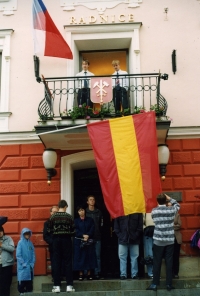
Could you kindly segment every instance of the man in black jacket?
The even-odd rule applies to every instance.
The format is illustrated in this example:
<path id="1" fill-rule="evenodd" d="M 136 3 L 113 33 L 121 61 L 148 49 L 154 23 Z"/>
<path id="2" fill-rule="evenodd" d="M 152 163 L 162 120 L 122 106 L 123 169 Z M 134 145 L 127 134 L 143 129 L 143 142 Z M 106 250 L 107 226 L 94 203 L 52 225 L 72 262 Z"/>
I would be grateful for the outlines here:
<path id="1" fill-rule="evenodd" d="M 101 229 L 103 225 L 103 217 L 101 211 L 95 207 L 95 198 L 93 195 L 89 195 L 87 198 L 88 209 L 87 207 L 86 210 L 86 217 L 90 217 L 94 220 L 95 226 L 95 230 L 94 237 L 93 237 L 95 241 L 95 246 L 97 261 L 97 267 L 95 270 L 95 279 L 97 279 L 97 281 L 100 277 L 101 267 Z"/>
<path id="2" fill-rule="evenodd" d="M 44 240 L 49 246 L 48 245 L 49 250 L 51 265 L 51 271 L 52 277 L 54 280 L 54 276 L 53 272 L 54 274 L 53 261 L 53 241 L 52 234 L 47 231 L 47 230 L 49 219 L 48 220 L 44 222 L 43 234 L 43 238 Z M 51 207 L 50 211 L 50 215 L 51 217 L 54 213 L 58 212 L 58 206 L 54 206 L 52 207 Z"/>
<path id="3" fill-rule="evenodd" d="M 131 279 L 138 279 L 138 264 L 137 259 L 139 255 L 139 251 L 140 237 L 143 230 L 143 213 L 136 213 L 125 216 L 120 216 L 114 220 L 114 230 L 118 238 L 118 254 L 120 262 L 120 279 L 123 280 L 127 278 L 127 263 L 128 251 L 129 251 L 131 263 Z"/>

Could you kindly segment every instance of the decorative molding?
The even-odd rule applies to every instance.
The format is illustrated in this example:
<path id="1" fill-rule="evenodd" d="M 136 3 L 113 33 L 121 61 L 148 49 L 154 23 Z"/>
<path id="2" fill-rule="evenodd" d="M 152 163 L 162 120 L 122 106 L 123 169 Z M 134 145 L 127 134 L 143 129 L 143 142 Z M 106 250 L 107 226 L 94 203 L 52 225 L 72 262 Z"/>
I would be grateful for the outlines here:
<path id="1" fill-rule="evenodd" d="M 200 138 L 200 126 L 196 127 L 170 127 L 168 133 L 167 138 L 168 140 L 173 139 L 185 139 Z"/>
<path id="2" fill-rule="evenodd" d="M 61 158 L 61 199 L 65 199 L 67 201 L 68 205 L 68 211 L 72 216 L 74 212 L 74 193 L 73 184 L 74 182 L 73 171 L 79 169 L 83 169 L 96 167 L 93 150 L 88 150 L 90 151 L 86 151 L 78 153 L 68 155 Z"/>
<path id="3" fill-rule="evenodd" d="M 3 15 L 6 16 L 8 16 L 13 15 L 15 10 L 17 10 L 17 1 L 19 0 L 0 0 L 0 11 L 3 11 Z"/>
<path id="4" fill-rule="evenodd" d="M 0 117 L 10 117 L 11 114 L 12 116 L 12 112 L 0 112 Z"/>
<path id="5" fill-rule="evenodd" d="M 60 4 L 64 11 L 71 11 L 75 10 L 75 7 L 81 5 L 88 8 L 89 9 L 94 10 L 96 9 L 97 10 L 99 14 L 103 14 L 106 10 L 107 9 L 111 9 L 122 3 L 126 4 L 128 7 L 129 8 L 135 8 L 139 7 L 143 0 L 109 0 L 105 1 L 93 0 L 69 0 L 60 0 Z"/>
<path id="6" fill-rule="evenodd" d="M 41 141 L 35 131 L 25 132 L 1 132 L 0 130 L 0 141 L 1 145 L 5 145 L 20 144 L 41 143 Z M 0 119 L 1 121 L 1 117 Z"/>

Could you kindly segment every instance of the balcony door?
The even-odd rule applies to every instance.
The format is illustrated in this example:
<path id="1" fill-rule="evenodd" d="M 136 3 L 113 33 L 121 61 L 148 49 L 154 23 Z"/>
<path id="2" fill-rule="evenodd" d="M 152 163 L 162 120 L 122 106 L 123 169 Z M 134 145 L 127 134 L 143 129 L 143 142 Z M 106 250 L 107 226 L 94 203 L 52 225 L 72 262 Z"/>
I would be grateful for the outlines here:
<path id="1" fill-rule="evenodd" d="M 115 60 L 119 60 L 120 62 L 121 69 L 128 72 L 128 68 L 127 55 L 128 52 L 125 48 L 124 50 L 106 51 L 88 51 L 80 52 L 80 69 L 81 71 L 81 67 L 82 59 L 88 59 L 90 63 L 89 70 L 91 72 L 95 74 L 95 76 L 102 75 L 111 75 L 114 71 L 113 67 L 112 66 L 112 61 Z"/>

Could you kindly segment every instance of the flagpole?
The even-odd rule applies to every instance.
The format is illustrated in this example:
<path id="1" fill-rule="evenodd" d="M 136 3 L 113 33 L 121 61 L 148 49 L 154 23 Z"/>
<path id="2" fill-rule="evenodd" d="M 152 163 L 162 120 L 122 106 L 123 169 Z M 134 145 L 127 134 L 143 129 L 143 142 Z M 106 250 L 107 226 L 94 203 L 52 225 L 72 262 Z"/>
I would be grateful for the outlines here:
<path id="1" fill-rule="evenodd" d="M 48 134 L 55 133 L 63 131 L 66 131 L 78 128 L 87 126 L 87 124 L 82 124 L 84 125 L 80 125 L 72 127 L 61 129 L 59 129 L 55 130 L 42 133 L 36 134 L 39 136 Z M 34 135 L 30 135 L 30 137 L 36 136 Z"/>

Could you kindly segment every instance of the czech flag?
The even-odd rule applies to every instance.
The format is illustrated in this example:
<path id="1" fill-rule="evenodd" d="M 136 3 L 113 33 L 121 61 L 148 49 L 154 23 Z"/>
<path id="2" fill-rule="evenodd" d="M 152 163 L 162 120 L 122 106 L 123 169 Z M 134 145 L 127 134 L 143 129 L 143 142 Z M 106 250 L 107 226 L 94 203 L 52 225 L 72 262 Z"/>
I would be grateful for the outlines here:
<path id="1" fill-rule="evenodd" d="M 112 218 L 127 215 L 134 213 L 146 213 L 151 212 L 152 208 L 157 205 L 156 197 L 162 191 L 159 173 L 158 154 L 156 131 L 155 112 L 148 112 L 142 114 L 107 120 L 87 125 L 90 138 L 94 152 L 97 167 L 105 204 Z"/>
<path id="2" fill-rule="evenodd" d="M 48 12 L 42 0 L 33 0 L 33 4 L 32 8 L 33 18 L 34 40 L 34 54 L 40 54 L 46 56 L 58 57 L 62 58 L 73 59 L 73 56 L 71 50 L 66 42 L 55 25 Z"/>

